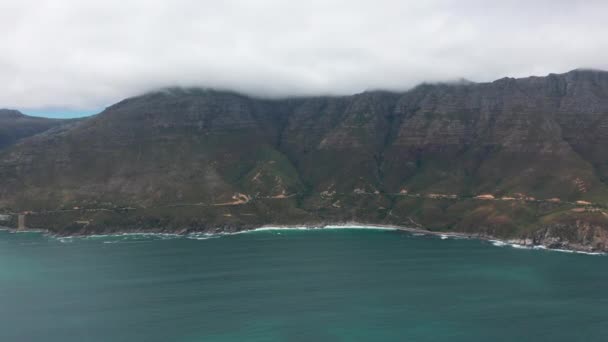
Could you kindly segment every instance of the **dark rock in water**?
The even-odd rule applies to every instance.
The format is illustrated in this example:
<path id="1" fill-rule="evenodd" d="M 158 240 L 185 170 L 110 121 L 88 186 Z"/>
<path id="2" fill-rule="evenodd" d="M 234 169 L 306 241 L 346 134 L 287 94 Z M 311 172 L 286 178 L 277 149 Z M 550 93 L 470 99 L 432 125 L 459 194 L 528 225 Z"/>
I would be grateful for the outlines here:
<path id="1" fill-rule="evenodd" d="M 518 79 L 506 78 L 489 83 L 425 84 L 403 93 L 368 92 L 351 96 L 277 99 L 257 99 L 234 93 L 202 89 L 170 89 L 127 99 L 78 124 L 50 130 L 4 149 L 0 154 L 0 206 L 17 211 L 30 211 L 28 227 L 44 226 L 56 231 L 78 230 L 83 232 L 132 229 L 207 230 L 222 227 L 233 230 L 269 224 L 310 224 L 355 221 L 366 223 L 392 224 L 507 238 L 535 239 L 560 246 L 585 246 L 605 250 L 608 227 L 608 187 L 608 72 L 576 69 L 568 73 Z"/>

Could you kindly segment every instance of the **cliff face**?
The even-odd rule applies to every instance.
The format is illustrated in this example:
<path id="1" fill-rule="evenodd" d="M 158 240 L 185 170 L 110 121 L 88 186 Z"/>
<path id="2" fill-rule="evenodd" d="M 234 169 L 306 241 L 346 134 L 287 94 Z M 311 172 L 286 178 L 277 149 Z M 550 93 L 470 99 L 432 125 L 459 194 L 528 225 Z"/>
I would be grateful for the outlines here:
<path id="1" fill-rule="evenodd" d="M 351 96 L 262 100 L 231 93 L 196 89 L 173 89 L 128 99 L 75 126 L 35 136 L 0 153 L 0 206 L 18 211 L 35 211 L 31 222 L 58 230 L 83 231 L 118 229 L 207 229 L 220 226 L 228 229 L 274 223 L 294 224 L 299 223 L 355 221 L 423 226 L 432 229 L 461 231 L 475 234 L 534 239 L 544 233 L 597 249 L 604 249 L 608 218 L 604 208 L 608 202 L 608 86 L 608 72 L 577 70 L 565 74 L 519 79 L 503 79 L 490 83 L 422 85 L 404 93 L 370 92 Z M 594 238 L 581 234 L 583 227 L 593 227 Z"/>

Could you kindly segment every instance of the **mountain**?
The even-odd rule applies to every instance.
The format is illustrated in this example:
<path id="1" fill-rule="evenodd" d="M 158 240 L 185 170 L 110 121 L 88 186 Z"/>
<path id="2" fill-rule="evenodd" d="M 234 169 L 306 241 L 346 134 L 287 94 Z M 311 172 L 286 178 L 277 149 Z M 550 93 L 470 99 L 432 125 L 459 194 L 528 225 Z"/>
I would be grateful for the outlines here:
<path id="1" fill-rule="evenodd" d="M 608 71 L 576 70 L 567 73 L 517 79 L 505 78 L 490 83 L 424 84 L 404 93 L 373 91 L 350 96 L 273 99 L 258 99 L 234 93 L 204 89 L 169 89 L 127 99 L 110 107 L 98 115 L 65 128 L 33 136 L 0 152 L 0 205 L 7 212 L 27 212 L 27 227 L 39 227 L 63 234 L 133 230 L 178 231 L 239 230 L 267 224 L 316 224 L 354 221 L 366 223 L 389 224 L 513 239 L 528 244 L 544 243 L 553 247 L 608 250 L 608 126 Z"/>
<path id="2" fill-rule="evenodd" d="M 0 150 L 30 136 L 46 131 L 54 127 L 57 127 L 71 120 L 61 120 L 27 116 L 16 110 L 0 109 Z"/>

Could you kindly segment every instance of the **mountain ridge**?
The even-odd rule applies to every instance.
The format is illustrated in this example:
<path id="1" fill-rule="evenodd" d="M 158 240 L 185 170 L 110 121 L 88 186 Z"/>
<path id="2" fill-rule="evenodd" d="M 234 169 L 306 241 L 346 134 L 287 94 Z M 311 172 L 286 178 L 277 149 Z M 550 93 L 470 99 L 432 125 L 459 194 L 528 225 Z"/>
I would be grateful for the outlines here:
<path id="1" fill-rule="evenodd" d="M 76 120 L 66 120 L 45 118 L 26 115 L 17 110 L 0 108 L 0 149 L 5 148 L 33 135 L 39 134 L 53 128 L 54 128 Z"/>
<path id="2" fill-rule="evenodd" d="M 505 78 L 486 83 L 423 84 L 405 92 L 373 91 L 347 96 L 261 99 L 235 93 L 205 89 L 175 89 L 153 92 L 119 101 L 96 116 L 61 130 L 37 135 L 0 152 L 0 207 L 46 214 L 28 216 L 29 225 L 64 233 L 143 229 L 183 230 L 238 229 L 269 224 L 331 223 L 353 221 L 378 224 L 417 225 L 430 229 L 514 238 L 550 241 L 554 244 L 605 250 L 608 242 L 608 186 L 608 152 L 603 148 L 608 142 L 608 72 L 575 70 L 564 74 L 551 74 L 545 77 Z"/>

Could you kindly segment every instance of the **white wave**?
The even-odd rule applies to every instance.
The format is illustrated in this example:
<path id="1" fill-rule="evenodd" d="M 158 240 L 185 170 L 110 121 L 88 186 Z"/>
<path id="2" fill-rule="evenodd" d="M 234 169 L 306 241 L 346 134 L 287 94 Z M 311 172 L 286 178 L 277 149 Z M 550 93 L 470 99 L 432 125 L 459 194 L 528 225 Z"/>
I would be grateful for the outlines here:
<path id="1" fill-rule="evenodd" d="M 224 234 L 204 233 L 190 233 L 186 235 L 185 236 L 186 239 L 197 240 L 206 240 L 214 238 L 218 238 L 222 236 Z"/>
<path id="2" fill-rule="evenodd" d="M 544 247 L 539 249 L 545 249 L 551 251 L 567 253 L 576 254 L 592 255 L 599 256 L 603 256 L 608 255 L 607 253 L 599 252 L 593 252 L 581 251 L 575 250 L 561 249 L 548 248 L 544 246 L 541 247 Z"/>
<path id="3" fill-rule="evenodd" d="M 306 230 L 310 230 L 319 229 L 319 227 L 294 226 L 290 227 L 272 226 L 263 226 L 265 227 L 254 228 L 256 229 L 245 230 L 233 233 L 233 234 L 244 233 L 252 232 L 267 231 L 275 231 L 279 230 L 283 231 Z"/>
<path id="4" fill-rule="evenodd" d="M 223 236 L 226 235 L 235 235 L 255 233 L 264 232 L 274 232 L 279 233 L 283 231 L 300 231 L 319 230 L 324 228 L 318 227 L 306 227 L 302 226 L 288 227 L 283 227 L 265 226 L 267 227 L 262 227 L 233 232 L 225 233 L 216 233 L 215 235 Z"/>
<path id="5" fill-rule="evenodd" d="M 502 241 L 498 240 L 489 240 L 494 246 L 501 247 L 507 246 L 508 244 Z"/>
<path id="6" fill-rule="evenodd" d="M 457 234 L 453 234 L 449 233 L 451 234 L 440 234 L 440 238 L 443 240 L 449 239 L 458 240 L 463 240 L 470 239 L 469 237 L 462 235 Z"/>
<path id="7" fill-rule="evenodd" d="M 160 240 L 175 239 L 181 237 L 182 235 L 171 233 L 153 233 L 137 232 L 135 233 L 125 233 L 103 234 L 84 235 L 64 236 L 54 236 L 52 235 L 49 237 L 53 238 L 62 243 L 71 243 L 75 241 L 99 241 L 103 243 L 109 243 L 132 242 L 140 240 Z"/>
<path id="8" fill-rule="evenodd" d="M 395 231 L 400 229 L 393 227 L 357 225 L 353 224 L 346 224 L 342 225 L 310 226 L 265 226 L 257 228 L 231 232 L 217 232 L 213 233 L 205 232 L 195 232 L 186 234 L 164 233 L 136 232 L 129 233 L 127 232 L 122 233 L 100 234 L 85 235 L 63 236 L 50 236 L 62 242 L 71 242 L 74 240 L 101 240 L 121 238 L 126 239 L 162 239 L 160 240 L 184 238 L 195 240 L 205 240 L 218 237 L 267 231 L 273 232 L 290 231 L 325 230 L 348 229 L 383 230 Z"/>
<path id="9" fill-rule="evenodd" d="M 399 229 L 392 227 L 375 226 L 355 225 L 348 225 L 336 225 L 314 226 L 266 226 L 258 228 L 229 233 L 218 233 L 224 235 L 229 235 L 244 234 L 256 232 L 271 231 L 271 232 L 292 231 L 300 231 L 323 230 L 338 230 L 342 229 L 347 230 L 355 229 L 368 230 L 383 230 L 394 231 Z"/>
<path id="10" fill-rule="evenodd" d="M 500 247 L 504 247 L 506 246 L 518 249 L 538 250 L 558 252 L 574 254 L 597 255 L 597 256 L 604 255 L 608 255 L 607 253 L 597 252 L 590 252 L 574 250 L 567 249 L 549 248 L 544 245 L 534 245 L 532 246 L 514 243 L 508 243 L 504 241 L 498 240 L 488 240 L 495 246 Z"/>
<path id="11" fill-rule="evenodd" d="M 393 231 L 398 230 L 398 228 L 385 226 L 371 226 L 361 225 L 346 224 L 342 225 L 326 225 L 321 229 L 355 229 L 376 230 L 386 230 Z"/>
<path id="12" fill-rule="evenodd" d="M 185 234 L 165 233 L 148 233 L 144 232 L 126 233 L 104 234 L 97 234 L 85 236 L 72 236 L 54 237 L 59 241 L 63 243 L 70 243 L 77 239 L 100 239 L 100 240 L 116 238 L 132 239 L 157 239 L 162 240 L 184 238 L 194 240 L 206 240 L 226 236 L 259 232 L 305 231 L 314 230 L 360 229 L 371 230 L 384 230 L 393 231 L 400 230 L 399 228 L 384 226 L 371 226 L 351 224 L 344 224 L 342 225 L 308 226 L 265 226 L 253 229 L 231 232 L 219 232 L 215 233 L 201 232 L 197 232 Z M 518 249 L 524 249 L 545 250 L 558 252 L 591 255 L 608 255 L 608 253 L 579 251 L 575 250 L 549 248 L 543 245 L 538 245 L 530 246 L 498 240 L 487 240 L 493 245 L 499 247 L 503 247 L 507 246 Z M 470 237 L 447 233 L 449 234 L 438 234 L 442 240 L 451 239 L 468 239 Z M 430 234 L 416 232 L 411 232 L 411 236 L 425 236 Z M 121 240 L 109 240 L 102 243 L 119 243 Z M 39 233 L 42 231 L 26 231 L 24 233 Z"/>
<path id="13" fill-rule="evenodd" d="M 518 244 L 512 243 L 514 244 L 509 244 L 510 247 L 518 249 L 531 249 L 530 246 L 522 245 L 523 244 Z"/>
<path id="14" fill-rule="evenodd" d="M 595 255 L 593 256 L 606 256 L 607 254 L 608 253 L 600 252 L 591 252 L 579 251 L 575 251 L 576 254 Z"/>

